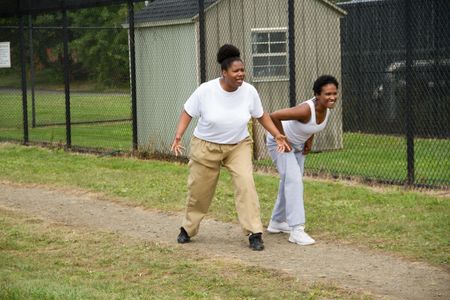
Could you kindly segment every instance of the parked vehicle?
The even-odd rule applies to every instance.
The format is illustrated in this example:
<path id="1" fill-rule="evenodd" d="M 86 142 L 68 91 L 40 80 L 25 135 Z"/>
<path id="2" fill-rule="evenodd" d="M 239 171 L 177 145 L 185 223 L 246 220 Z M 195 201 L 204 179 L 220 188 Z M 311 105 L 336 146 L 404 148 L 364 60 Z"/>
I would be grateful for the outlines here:
<path id="1" fill-rule="evenodd" d="M 386 122 L 391 123 L 396 123 L 400 120 L 404 120 L 404 113 L 407 105 L 413 105 L 414 117 L 416 125 L 416 132 L 420 135 L 427 136 L 432 132 L 438 132 L 438 136 L 446 137 L 450 137 L 450 59 L 444 59 L 440 60 L 413 60 L 411 67 L 410 99 L 406 99 L 406 65 L 405 61 L 399 61 L 391 63 L 385 70 L 385 74 L 382 83 L 377 86 L 373 92 L 372 99 L 377 103 Z"/>

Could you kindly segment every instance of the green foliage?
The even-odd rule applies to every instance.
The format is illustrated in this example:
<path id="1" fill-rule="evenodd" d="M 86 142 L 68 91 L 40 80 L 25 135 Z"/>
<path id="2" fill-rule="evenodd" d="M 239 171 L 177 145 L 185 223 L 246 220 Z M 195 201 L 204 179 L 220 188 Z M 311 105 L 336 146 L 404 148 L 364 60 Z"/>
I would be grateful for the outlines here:
<path id="1" fill-rule="evenodd" d="M 86 73 L 89 80 L 95 80 L 108 86 L 112 86 L 118 84 L 124 84 L 129 80 L 128 61 L 128 33 L 126 29 L 121 28 L 121 24 L 126 22 L 127 14 L 127 6 L 111 6 L 97 8 L 80 10 L 70 14 L 71 26 L 77 27 L 90 26 L 95 26 L 112 27 L 117 29 L 94 29 L 72 30 L 73 35 L 72 40 L 70 45 L 75 57 L 75 62 L 74 66 L 80 74 Z"/>
<path id="2" fill-rule="evenodd" d="M 113 5 L 112 6 L 83 9 L 68 12 L 70 76 L 71 81 L 91 81 L 103 86 L 118 86 L 127 87 L 129 83 L 128 40 L 128 30 L 122 27 L 127 18 L 127 5 Z M 63 85 L 63 19 L 61 11 L 45 14 L 41 14 L 32 18 L 33 32 L 33 58 L 37 83 Z M 1 26 L 18 26 L 18 18 L 0 19 L 0 40 L 11 41 L 11 53 L 13 64 L 12 69 L 0 69 L 0 79 L 11 74 L 20 74 L 19 41 L 19 29 L 7 28 L 1 28 Z M 25 37 L 26 64 L 30 65 L 28 31 L 29 19 L 24 17 Z M 15 82 L 10 82 L 9 87 L 20 87 L 20 77 L 17 77 Z"/>
<path id="3" fill-rule="evenodd" d="M 63 33 L 61 29 L 53 28 L 62 26 L 62 14 L 58 12 L 56 13 L 38 15 L 32 21 L 33 27 L 50 27 L 47 29 L 33 29 L 33 48 L 35 67 L 38 71 L 42 69 L 50 68 L 57 72 L 63 74 L 62 70 L 63 48 Z M 48 57 L 49 51 L 56 57 L 56 61 L 52 63 L 52 58 Z"/>

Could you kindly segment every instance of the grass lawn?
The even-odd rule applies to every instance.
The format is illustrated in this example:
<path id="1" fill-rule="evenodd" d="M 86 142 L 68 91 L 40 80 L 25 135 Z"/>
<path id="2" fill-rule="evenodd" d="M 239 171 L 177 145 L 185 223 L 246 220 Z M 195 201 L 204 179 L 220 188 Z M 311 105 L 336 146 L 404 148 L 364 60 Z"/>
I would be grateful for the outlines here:
<path id="1" fill-rule="evenodd" d="M 348 292 L 330 285 L 306 285 L 283 273 L 239 264 L 235 262 L 202 257 L 178 247 L 172 248 L 149 242 L 144 242 L 128 237 L 47 223 L 39 219 L 27 217 L 0 209 L 0 299 L 7 299 L 187 299 L 277 299 L 281 298 L 286 299 L 371 299 L 361 293 Z"/>
<path id="2" fill-rule="evenodd" d="M 72 133 L 72 145 L 76 146 L 92 148 L 107 149 L 130 151 L 132 147 L 132 133 L 131 122 L 116 122 L 118 123 L 86 124 L 72 125 L 71 129 Z M 65 126 L 53 126 L 49 127 L 29 128 L 29 140 L 32 142 L 48 142 L 63 146 L 66 144 L 66 130 Z M 0 129 L 0 141 L 14 140 L 21 141 L 23 134 L 22 129 L 10 129 L 4 130 Z"/>
<path id="3" fill-rule="evenodd" d="M 307 170 L 314 172 L 318 172 L 325 171 L 326 173 L 337 174 L 347 176 L 360 176 L 365 178 L 390 181 L 401 183 L 405 182 L 407 177 L 406 139 L 403 137 L 396 137 L 370 134 L 352 133 L 344 133 L 344 149 L 341 151 L 333 151 L 318 153 L 313 153 L 306 161 L 305 165 Z M 438 139 L 418 139 L 414 140 L 415 146 L 415 175 L 417 184 L 429 184 L 439 186 L 450 186 L 450 140 Z"/>
<path id="4" fill-rule="evenodd" d="M 341 176 L 358 177 L 375 180 L 392 182 L 402 184 L 407 180 L 406 141 L 404 137 L 399 137 L 357 133 L 344 133 L 343 138 L 344 146 L 342 150 L 330 151 L 309 154 L 305 163 L 305 170 L 311 174 L 321 173 Z M 450 186 L 450 140 L 438 139 L 415 139 L 415 170 L 416 184 L 440 186 Z M 263 167 L 272 166 L 271 160 L 256 161 L 255 165 Z"/>
<path id="5" fill-rule="evenodd" d="M 109 94 L 87 93 L 72 93 L 70 97 L 71 101 L 71 118 L 72 122 L 100 121 L 123 119 L 131 119 L 131 97 L 127 94 Z M 42 125 L 60 123 L 65 124 L 65 96 L 63 92 L 49 92 L 37 91 L 35 99 L 36 115 L 36 126 Z M 20 91 L 0 91 L 0 128 L 23 128 L 22 98 Z M 32 116 L 31 95 L 28 95 L 28 110 L 29 124 L 31 127 Z"/>
<path id="6" fill-rule="evenodd" d="M 53 92 L 36 92 L 36 123 L 38 127 L 31 128 L 31 99 L 28 100 L 29 112 L 29 140 L 33 142 L 48 142 L 62 145 L 66 144 L 65 109 L 65 99 L 63 93 Z M 73 93 L 71 97 L 71 116 L 73 122 L 99 121 L 123 119 L 131 119 L 131 111 L 130 96 L 125 94 L 105 94 Z M 72 146 L 130 151 L 132 142 L 132 132 L 131 121 L 84 124 L 72 124 Z M 23 125 L 20 94 L 3 91 L 0 91 L 0 140 L 23 140 Z M 61 123 L 63 125 L 39 127 L 41 124 Z"/>
<path id="7" fill-rule="evenodd" d="M 450 263 L 450 199 L 391 187 L 383 191 L 375 190 L 362 186 L 350 186 L 343 183 L 305 180 L 305 201 L 308 231 L 318 239 L 334 240 L 397 254 L 415 260 L 422 260 L 437 265 L 448 267 Z M 115 157 L 111 158 L 69 153 L 59 150 L 4 144 L 0 144 L 0 179 L 14 182 L 47 184 L 56 186 L 81 188 L 103 193 L 124 202 L 167 211 L 183 212 L 185 203 L 187 175 L 187 165 L 168 162 Z M 229 174 L 223 171 L 210 211 L 211 217 L 228 222 L 236 222 L 236 218 L 233 191 Z M 263 223 L 267 225 L 276 196 L 278 184 L 278 176 L 257 173 L 255 179 L 260 200 Z"/>
<path id="8" fill-rule="evenodd" d="M 406 141 L 404 137 L 356 133 L 344 133 L 343 138 L 344 146 L 341 150 L 310 154 L 306 162 L 306 171 L 312 173 L 320 173 L 369 179 L 404 184 L 407 178 L 406 147 Z M 440 139 L 415 139 L 415 183 L 419 185 L 444 186 L 450 186 L 450 140 Z M 113 94 L 73 93 L 71 97 L 71 113 L 73 122 L 82 121 L 99 121 L 130 118 L 131 105 L 129 94 Z M 64 125 L 31 128 L 31 101 L 29 101 L 29 140 L 33 142 L 48 142 L 63 146 L 66 142 L 64 94 L 55 92 L 38 92 L 36 99 L 37 124 L 62 123 Z M 132 146 L 132 130 L 130 121 L 93 124 L 72 124 L 72 146 L 89 147 L 108 150 L 118 150 L 129 151 Z M 19 141 L 23 139 L 21 100 L 20 94 L 0 90 L 0 141 L 15 140 Z M 257 166 L 272 166 L 272 162 L 268 160 L 256 161 Z"/>

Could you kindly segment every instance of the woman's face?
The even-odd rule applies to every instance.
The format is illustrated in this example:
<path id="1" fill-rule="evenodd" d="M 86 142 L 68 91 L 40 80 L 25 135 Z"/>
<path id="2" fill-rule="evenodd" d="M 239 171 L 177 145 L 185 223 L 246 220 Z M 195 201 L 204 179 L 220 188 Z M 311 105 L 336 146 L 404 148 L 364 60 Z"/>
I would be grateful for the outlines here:
<path id="1" fill-rule="evenodd" d="M 337 89 L 336 85 L 335 85 L 331 83 L 325 85 L 321 87 L 321 92 L 322 93 L 314 95 L 319 103 L 327 108 L 331 108 L 330 109 L 334 108 L 337 100 Z"/>
<path id="2" fill-rule="evenodd" d="M 244 80 L 245 76 L 245 71 L 243 62 L 239 60 L 234 60 L 228 68 L 227 70 L 223 70 L 222 73 L 224 80 L 228 86 L 234 90 L 241 86 Z"/>

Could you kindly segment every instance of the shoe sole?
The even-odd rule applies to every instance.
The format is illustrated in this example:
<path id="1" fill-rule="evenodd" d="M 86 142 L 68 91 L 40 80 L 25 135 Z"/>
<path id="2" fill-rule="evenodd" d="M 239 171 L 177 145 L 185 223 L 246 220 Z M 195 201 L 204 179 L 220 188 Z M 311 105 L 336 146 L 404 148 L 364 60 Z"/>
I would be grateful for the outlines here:
<path id="1" fill-rule="evenodd" d="M 302 243 L 294 241 L 291 240 L 291 239 L 287 240 L 291 243 L 292 243 L 304 246 L 311 245 L 315 244 L 317 242 L 313 241 L 315 242 L 306 243 Z"/>
<path id="2" fill-rule="evenodd" d="M 290 229 L 289 231 L 285 230 L 281 230 L 269 228 L 267 228 L 267 231 L 270 233 L 290 233 Z"/>
<path id="3" fill-rule="evenodd" d="M 251 250 L 256 251 L 263 251 L 264 249 L 264 247 L 258 248 L 249 247 Z"/>

